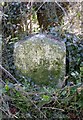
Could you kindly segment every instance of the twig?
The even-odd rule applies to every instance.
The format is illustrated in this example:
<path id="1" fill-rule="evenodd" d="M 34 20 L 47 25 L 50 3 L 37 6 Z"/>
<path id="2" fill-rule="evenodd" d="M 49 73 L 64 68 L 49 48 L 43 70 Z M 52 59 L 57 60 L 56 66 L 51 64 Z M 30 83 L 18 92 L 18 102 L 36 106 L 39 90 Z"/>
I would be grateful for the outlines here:
<path id="1" fill-rule="evenodd" d="M 64 16 L 65 14 L 68 18 L 68 16 L 66 12 L 62 6 L 57 2 L 55 1 L 56 4 L 61 8 L 64 13 Z"/>
<path id="2" fill-rule="evenodd" d="M 64 28 L 65 26 L 69 26 L 68 24 L 70 23 L 71 24 L 71 22 L 73 21 L 74 17 L 76 17 L 77 16 L 77 12 L 79 11 L 79 6 L 75 13 L 71 18 L 69 18 L 69 22 L 62 26 L 61 28 Z M 70 26 L 70 27 L 72 27 Z"/>
<path id="3" fill-rule="evenodd" d="M 16 82 L 19 83 L 16 79 L 17 78 L 14 78 L 12 74 L 8 71 L 1 65 L 0 66 L 0 71 L 6 72 L 5 73 L 8 77 L 9 75 L 9 79 L 10 78 Z"/>
<path id="4" fill-rule="evenodd" d="M 69 76 L 65 76 L 63 81 L 62 84 L 62 89 L 65 85 L 66 80 L 70 77 Z"/>
<path id="5" fill-rule="evenodd" d="M 37 110 L 43 115 L 46 120 L 47 120 L 47 118 L 44 114 L 40 109 L 41 108 L 37 108 L 39 107 L 33 102 L 33 99 L 32 101 L 28 93 L 26 91 L 25 92 L 21 86 L 19 86 L 19 90 L 15 88 L 16 90 L 20 92 L 20 93 L 26 97 L 28 97 L 28 98 L 32 105 L 34 105 Z"/>
<path id="6" fill-rule="evenodd" d="M 64 112 L 64 110 L 62 109 L 51 107 L 41 107 L 45 109 L 50 109 L 62 111 Z"/>
<path id="7" fill-rule="evenodd" d="M 0 107 L 0 110 L 3 112 L 9 117 L 9 114 L 7 112 L 6 113 L 4 109 Z"/>
<path id="8" fill-rule="evenodd" d="M 37 10 L 36 13 L 40 10 L 40 8 L 47 2 L 45 2 L 41 5 L 40 6 Z"/>
<path id="9" fill-rule="evenodd" d="M 5 86 L 6 83 L 0 78 L 1 84 L 2 82 Z"/>

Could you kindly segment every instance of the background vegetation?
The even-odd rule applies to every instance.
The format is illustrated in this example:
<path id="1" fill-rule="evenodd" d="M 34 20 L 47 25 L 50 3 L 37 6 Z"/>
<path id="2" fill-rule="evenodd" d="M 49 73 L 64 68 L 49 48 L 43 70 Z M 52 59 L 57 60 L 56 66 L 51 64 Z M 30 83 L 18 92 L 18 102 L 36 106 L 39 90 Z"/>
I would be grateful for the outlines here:
<path id="1" fill-rule="evenodd" d="M 2 57 L 0 68 L 1 73 L 0 71 L 1 76 L 0 80 L 1 86 L 0 84 L 1 92 L 1 105 L 0 109 L 2 112 L 2 119 L 4 120 L 8 118 L 19 119 L 23 118 L 24 120 L 30 119 L 34 120 L 35 119 L 42 119 L 53 120 L 57 119 L 62 120 L 82 120 L 83 116 L 83 84 L 82 86 L 83 80 L 82 81 L 83 73 L 83 51 L 83 46 L 82 42 L 83 36 L 81 32 L 82 28 L 82 10 L 81 8 L 83 3 L 63 2 L 57 2 L 53 3 L 49 2 L 42 2 L 38 3 L 34 2 L 33 3 L 29 2 L 12 2 L 6 3 L 8 2 L 4 2 L 0 3 L 0 27 L 2 24 L 2 29 L 0 29 L 1 32 L 0 45 L 2 45 Z M 39 86 L 30 81 L 26 76 L 24 76 L 15 69 L 14 62 L 13 53 L 14 43 L 20 40 L 28 39 L 26 38 L 40 32 L 44 32 L 48 34 L 52 34 L 53 36 L 58 38 L 64 41 L 66 46 L 66 74 L 64 80 L 63 88 L 59 89 L 54 89 L 50 87 L 44 86 L 42 88 Z M 0 50 L 0 54 L 1 56 L 1 52 Z"/>

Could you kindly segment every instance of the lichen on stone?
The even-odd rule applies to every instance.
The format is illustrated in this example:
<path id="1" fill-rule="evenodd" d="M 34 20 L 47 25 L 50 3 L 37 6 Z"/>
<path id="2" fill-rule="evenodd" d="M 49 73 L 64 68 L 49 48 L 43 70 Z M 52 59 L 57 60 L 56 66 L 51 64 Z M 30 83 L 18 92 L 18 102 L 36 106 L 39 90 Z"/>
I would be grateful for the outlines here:
<path id="1" fill-rule="evenodd" d="M 63 83 L 62 82 L 64 78 L 65 72 L 65 58 L 66 52 L 65 47 L 65 43 L 50 38 L 45 35 L 41 34 L 37 34 L 39 35 L 34 35 L 33 37 L 29 38 L 25 41 L 24 42 L 20 42 L 16 43 L 14 51 L 15 64 L 18 69 L 25 75 L 29 76 L 36 84 L 43 85 L 57 86 L 60 85 L 59 82 Z"/>

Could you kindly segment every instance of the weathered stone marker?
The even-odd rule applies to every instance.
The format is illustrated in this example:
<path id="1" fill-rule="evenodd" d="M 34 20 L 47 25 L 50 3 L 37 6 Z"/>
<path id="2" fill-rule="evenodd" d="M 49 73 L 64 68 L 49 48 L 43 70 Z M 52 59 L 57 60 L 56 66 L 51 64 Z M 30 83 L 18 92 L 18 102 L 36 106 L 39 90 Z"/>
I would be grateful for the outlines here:
<path id="1" fill-rule="evenodd" d="M 19 70 L 25 75 L 29 76 L 32 80 L 33 81 L 37 84 L 42 85 L 46 85 L 56 87 L 61 87 L 64 78 L 65 72 L 65 64 L 66 52 L 65 43 L 61 41 L 57 41 L 56 38 L 54 39 L 48 36 L 49 35 L 42 34 L 38 34 L 31 37 L 26 40 L 22 41 L 20 41 L 16 43 L 15 44 L 14 52 L 15 64 L 18 70 Z"/>

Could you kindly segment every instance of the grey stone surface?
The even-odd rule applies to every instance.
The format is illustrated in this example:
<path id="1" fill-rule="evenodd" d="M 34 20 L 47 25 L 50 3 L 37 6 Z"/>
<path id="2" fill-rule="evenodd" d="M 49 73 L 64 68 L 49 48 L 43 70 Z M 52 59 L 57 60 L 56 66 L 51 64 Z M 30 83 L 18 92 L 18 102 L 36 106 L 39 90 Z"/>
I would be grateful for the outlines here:
<path id="1" fill-rule="evenodd" d="M 50 37 L 49 35 L 42 34 L 38 34 L 31 37 L 26 40 L 15 43 L 14 50 L 14 54 L 15 64 L 18 70 L 19 70 L 25 75 L 29 76 L 32 80 L 33 81 L 37 84 L 42 85 L 46 85 L 56 87 L 61 87 L 63 79 L 64 79 L 65 71 L 65 64 L 66 52 L 65 43 L 61 41 L 56 40 L 56 37 L 55 39 Z"/>

